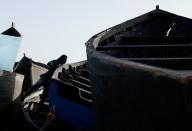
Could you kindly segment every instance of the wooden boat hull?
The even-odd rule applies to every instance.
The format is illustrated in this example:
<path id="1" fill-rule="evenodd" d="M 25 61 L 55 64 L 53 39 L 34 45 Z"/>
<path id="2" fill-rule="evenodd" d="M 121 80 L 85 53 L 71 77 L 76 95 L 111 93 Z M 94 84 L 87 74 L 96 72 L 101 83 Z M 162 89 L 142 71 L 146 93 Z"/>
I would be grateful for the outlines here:
<path id="1" fill-rule="evenodd" d="M 142 24 L 138 25 L 140 21 L 144 21 L 144 24 L 148 24 L 145 20 L 151 17 L 155 16 L 152 22 L 155 21 L 160 22 L 156 19 L 162 14 L 156 15 L 162 11 L 157 10 L 143 18 L 143 16 L 136 18 L 129 22 L 121 24 L 100 33 L 94 36 L 86 43 L 87 49 L 88 66 L 93 92 L 93 99 L 97 120 L 97 130 L 102 131 L 122 131 L 120 130 L 132 131 L 149 130 L 147 131 L 162 130 L 174 130 L 179 131 L 192 129 L 192 105 L 191 101 L 192 87 L 192 72 L 190 67 L 183 69 L 179 65 L 179 69 L 163 67 L 155 65 L 146 64 L 129 60 L 123 59 L 114 54 L 121 53 L 126 50 L 125 48 L 118 52 L 117 51 L 112 55 L 110 55 L 110 49 L 115 49 L 106 44 L 111 43 L 115 44 L 115 35 L 121 35 L 122 31 L 129 35 L 129 30 L 133 30 L 130 34 L 135 36 L 134 26 L 138 26 L 138 30 L 149 33 L 148 35 L 153 35 L 157 36 L 162 32 L 154 32 L 157 28 L 150 25 L 152 27 L 142 31 Z M 139 53 L 135 53 L 131 50 L 126 52 L 129 56 L 133 55 L 135 59 Z M 108 49 L 99 51 L 97 48 L 99 44 L 103 44 L 103 47 Z M 144 55 L 150 56 L 150 51 L 144 53 Z M 171 18 L 176 18 L 177 16 L 171 14 Z M 125 47 L 123 41 L 120 46 Z M 161 52 L 156 55 L 162 55 Z M 166 12 L 165 15 L 170 14 Z M 180 17 L 179 17 L 179 19 L 185 19 Z M 190 23 L 189 20 L 185 20 Z M 189 33 L 192 30 L 188 30 Z M 142 41 L 139 38 L 138 41 Z M 190 56 L 190 53 L 186 55 Z M 131 27 L 133 23 L 133 28 Z M 177 50 L 177 55 L 179 55 Z"/>
<path id="2" fill-rule="evenodd" d="M 47 67 L 44 65 L 40 63 L 35 62 L 28 58 L 29 57 L 24 56 L 18 63 L 15 67 L 13 71 L 24 75 L 25 77 L 23 83 L 22 91 L 26 91 L 27 90 L 33 85 L 40 79 L 40 75 L 43 74 L 48 71 Z"/>
<path id="3" fill-rule="evenodd" d="M 17 101 L 19 97 L 21 92 L 23 79 L 24 77 L 22 75 L 15 73 L 4 71 L 0 71 L 0 93 L 1 99 L 0 97 L 1 102 L 0 107 L 0 112 L 2 112 L 2 110 L 3 110 L 10 104 Z"/>
<path id="4" fill-rule="evenodd" d="M 89 101 L 81 100 L 80 95 L 82 91 L 81 91 L 77 88 L 75 88 L 72 86 L 66 83 L 59 82 L 58 80 L 51 80 L 50 89 L 50 93 L 49 100 L 50 108 L 53 106 L 55 106 L 55 113 L 56 117 L 69 123 L 74 126 L 77 130 L 86 130 L 95 131 L 95 112 L 93 109 L 92 105 Z M 66 95 L 69 94 L 71 95 Z"/>
<path id="5" fill-rule="evenodd" d="M 186 79 L 179 78 L 177 73 L 173 72 L 173 76 L 168 74 L 167 69 L 165 71 L 150 67 L 146 67 L 137 63 L 128 62 L 124 63 L 114 59 L 98 55 L 96 56 L 91 55 L 91 57 L 89 60 L 90 68 L 90 75 L 92 83 L 93 89 L 93 93 L 94 101 L 98 123 L 99 130 L 124 130 L 122 129 L 131 130 L 141 130 L 145 129 L 150 130 L 181 129 L 192 129 L 191 122 L 192 113 L 191 96 L 192 90 L 191 88 L 192 84 L 188 78 L 192 76 L 192 71 L 189 76 L 182 76 L 186 78 Z"/>
<path id="6" fill-rule="evenodd" d="M 6 119 L 4 119 L 4 124 L 2 124 L 3 126 L 8 125 L 9 125 L 12 120 L 15 119 L 17 113 L 19 102 L 20 104 L 20 94 L 22 89 L 23 77 L 24 79 L 23 75 L 18 74 L 16 73 L 5 71 L 0 70 L 0 117 L 2 118 L 6 117 Z M 8 120 L 8 121 L 5 120 L 9 119 Z"/>
<path id="7" fill-rule="evenodd" d="M 24 130 L 35 131 L 39 131 L 42 129 L 39 126 L 34 123 L 34 120 L 33 122 L 31 117 L 30 117 L 28 112 L 26 108 L 24 107 L 26 106 L 25 103 L 28 102 L 33 101 L 33 99 L 39 99 L 39 94 L 43 93 L 42 92 L 42 88 L 41 90 L 37 91 L 33 94 L 31 94 L 27 97 L 25 101 L 21 101 L 20 106 L 19 104 L 19 109 L 17 113 L 18 114 L 16 126 L 18 129 L 19 130 Z"/>
<path id="8" fill-rule="evenodd" d="M 57 69 L 54 74 L 50 82 L 49 88 L 50 88 L 49 96 L 49 100 L 50 108 L 55 105 L 55 113 L 56 117 L 71 124 L 76 130 L 86 130 L 95 131 L 96 127 L 95 126 L 95 112 L 93 108 L 92 101 L 92 95 L 91 93 L 92 89 L 90 85 L 89 75 L 87 69 L 87 61 L 83 61 L 79 62 L 65 65 Z"/>

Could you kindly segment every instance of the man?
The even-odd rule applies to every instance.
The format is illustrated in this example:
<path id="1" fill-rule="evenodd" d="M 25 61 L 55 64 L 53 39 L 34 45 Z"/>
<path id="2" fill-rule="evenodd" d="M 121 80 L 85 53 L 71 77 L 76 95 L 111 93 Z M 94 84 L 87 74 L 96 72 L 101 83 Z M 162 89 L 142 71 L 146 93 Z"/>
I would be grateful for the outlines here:
<path id="1" fill-rule="evenodd" d="M 67 59 L 67 56 L 65 55 L 63 55 L 58 58 L 59 59 L 53 60 L 47 63 L 47 65 L 49 69 L 48 71 L 40 76 L 41 77 L 39 81 L 28 90 L 23 93 L 21 97 L 22 97 L 22 99 L 39 88 L 43 86 L 44 88 L 44 90 L 41 96 L 41 99 L 44 99 L 42 100 L 46 99 L 47 95 L 48 97 L 49 87 L 48 89 L 49 82 L 56 69 L 66 63 Z"/>

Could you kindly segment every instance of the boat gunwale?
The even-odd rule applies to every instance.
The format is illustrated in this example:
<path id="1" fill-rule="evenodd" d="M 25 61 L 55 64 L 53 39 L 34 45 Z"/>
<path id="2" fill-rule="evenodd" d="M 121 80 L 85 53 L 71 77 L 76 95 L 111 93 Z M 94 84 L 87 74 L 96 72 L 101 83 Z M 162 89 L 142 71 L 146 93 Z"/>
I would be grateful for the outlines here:
<path id="1" fill-rule="evenodd" d="M 144 71 L 146 71 L 153 74 L 154 75 L 164 76 L 169 78 L 174 79 L 180 82 L 181 83 L 187 83 L 191 81 L 192 81 L 192 70 L 191 72 L 188 70 L 176 70 L 169 68 L 159 67 L 151 65 L 140 63 L 139 62 L 123 60 L 116 57 L 111 56 L 107 54 L 100 52 L 96 50 L 97 45 L 101 42 L 100 41 L 103 37 L 109 30 L 105 30 L 99 34 L 94 35 L 93 37 L 88 40 L 86 44 L 87 46 L 87 54 L 88 59 L 91 57 L 97 58 L 98 59 L 102 59 L 102 61 L 100 60 L 100 62 L 105 63 L 111 63 L 116 66 L 121 66 L 121 67 L 129 69 L 130 68 L 139 70 Z M 89 64 L 89 59 L 88 61 L 88 66 Z"/>

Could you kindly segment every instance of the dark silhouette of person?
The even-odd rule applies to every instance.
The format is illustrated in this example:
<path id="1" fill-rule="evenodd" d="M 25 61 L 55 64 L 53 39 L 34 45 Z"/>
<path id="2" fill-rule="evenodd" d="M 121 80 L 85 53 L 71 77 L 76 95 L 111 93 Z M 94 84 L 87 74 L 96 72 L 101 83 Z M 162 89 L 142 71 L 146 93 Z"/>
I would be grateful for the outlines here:
<path id="1" fill-rule="evenodd" d="M 48 97 L 49 88 L 48 88 L 50 80 L 56 69 L 66 63 L 67 59 L 67 56 L 65 55 L 63 55 L 58 58 L 59 59 L 53 60 L 47 63 L 48 69 L 48 71 L 40 76 L 40 80 L 30 88 L 22 94 L 21 98 L 23 99 L 30 94 L 38 89 L 43 86 L 44 90 L 43 88 L 43 92 L 41 96 L 41 99 L 46 99 L 47 95 Z"/>

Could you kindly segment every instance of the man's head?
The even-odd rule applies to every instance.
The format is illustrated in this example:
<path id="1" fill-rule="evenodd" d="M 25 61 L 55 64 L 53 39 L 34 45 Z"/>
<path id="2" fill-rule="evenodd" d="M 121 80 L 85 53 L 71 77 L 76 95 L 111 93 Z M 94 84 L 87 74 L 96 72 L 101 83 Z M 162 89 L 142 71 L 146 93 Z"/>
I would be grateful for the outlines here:
<path id="1" fill-rule="evenodd" d="M 60 63 L 58 64 L 65 64 L 67 60 L 67 56 L 66 55 L 62 55 L 56 60 Z"/>

